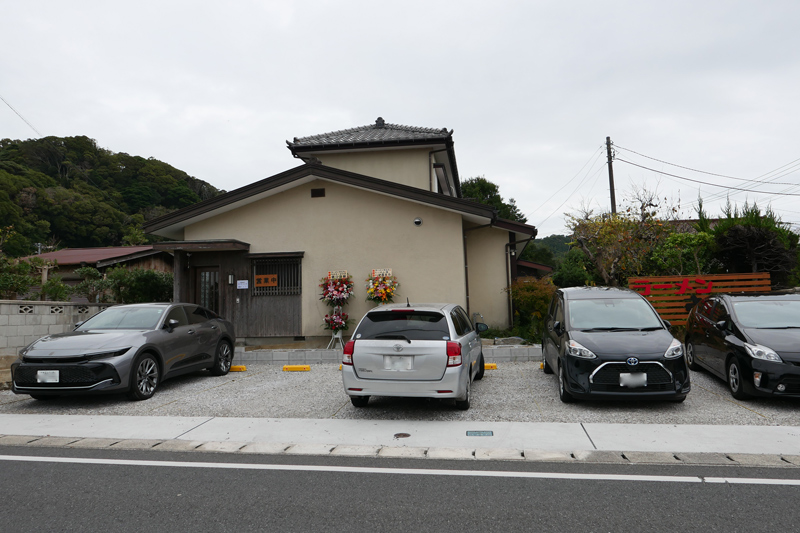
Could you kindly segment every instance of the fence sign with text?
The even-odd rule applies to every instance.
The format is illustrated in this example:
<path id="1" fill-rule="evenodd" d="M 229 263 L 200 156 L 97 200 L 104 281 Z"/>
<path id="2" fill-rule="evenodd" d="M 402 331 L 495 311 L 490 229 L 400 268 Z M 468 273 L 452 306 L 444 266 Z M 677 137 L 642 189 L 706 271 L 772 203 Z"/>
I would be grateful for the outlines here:
<path id="1" fill-rule="evenodd" d="M 658 312 L 662 319 L 670 321 L 675 326 L 685 325 L 688 313 L 696 303 L 713 293 L 758 292 L 769 292 L 771 284 L 769 273 L 745 274 L 688 275 L 684 276 L 654 276 L 629 279 L 628 287 L 646 297 Z"/>

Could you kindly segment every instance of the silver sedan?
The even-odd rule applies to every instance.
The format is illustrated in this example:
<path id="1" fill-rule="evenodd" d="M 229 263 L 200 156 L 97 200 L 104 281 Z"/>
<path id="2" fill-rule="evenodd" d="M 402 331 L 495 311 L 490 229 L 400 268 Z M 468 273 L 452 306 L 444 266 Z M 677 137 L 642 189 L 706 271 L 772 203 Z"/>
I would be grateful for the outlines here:
<path id="1" fill-rule="evenodd" d="M 68 394 L 111 393 L 127 392 L 131 399 L 144 400 L 152 397 L 161 382 L 171 377 L 204 369 L 217 376 L 227 374 L 231 366 L 235 336 L 232 324 L 209 310 L 193 304 L 175 303 L 153 303 L 112 306 L 78 324 L 74 331 L 42 337 L 20 351 L 20 359 L 12 365 L 13 392 L 20 394 L 28 394 L 37 399 L 47 399 Z"/>
<path id="2" fill-rule="evenodd" d="M 454 304 L 394 304 L 380 306 L 366 313 L 358 325 L 351 339 L 344 347 L 342 373 L 344 388 L 355 407 L 366 406 L 371 395 L 383 396 L 453 398 L 458 409 L 468 409 L 470 405 L 470 390 L 472 381 L 482 379 L 484 372 L 484 360 L 479 332 L 489 328 L 480 322 L 473 325 L 464 309 Z"/>

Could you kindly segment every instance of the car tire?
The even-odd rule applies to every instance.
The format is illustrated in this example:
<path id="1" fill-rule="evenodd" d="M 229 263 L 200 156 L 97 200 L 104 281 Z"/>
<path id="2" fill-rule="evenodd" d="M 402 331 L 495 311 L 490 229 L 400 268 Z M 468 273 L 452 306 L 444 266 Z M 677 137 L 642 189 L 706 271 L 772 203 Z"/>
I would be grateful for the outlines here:
<path id="1" fill-rule="evenodd" d="M 565 371 L 563 365 L 559 364 L 558 369 L 558 386 L 559 396 L 560 400 L 564 403 L 572 403 L 576 400 L 566 389 L 565 381 L 566 383 Z"/>
<path id="2" fill-rule="evenodd" d="M 57 395 L 48 395 L 34 394 L 30 394 L 31 397 L 36 400 L 41 401 L 50 401 L 59 398 L 59 396 Z"/>
<path id="3" fill-rule="evenodd" d="M 696 353 L 694 345 L 690 341 L 686 341 L 685 345 L 686 355 L 686 359 L 688 368 L 695 371 L 700 370 L 700 368 L 696 361 Z"/>
<path id="4" fill-rule="evenodd" d="M 484 357 L 482 351 L 479 358 L 478 367 L 479 367 L 477 372 L 474 378 L 476 380 L 480 380 L 484 377 L 485 369 L 485 362 Z"/>
<path id="5" fill-rule="evenodd" d="M 369 401 L 370 396 L 350 396 L 351 403 L 355 407 L 366 407 Z"/>
<path id="6" fill-rule="evenodd" d="M 744 391 L 744 383 L 740 365 L 736 358 L 732 357 L 727 364 L 727 380 L 730 391 L 733 397 L 738 400 L 748 400 L 751 396 Z"/>
<path id="7" fill-rule="evenodd" d="M 229 342 L 225 340 L 221 340 L 217 347 L 214 359 L 214 363 L 210 370 L 212 375 L 217 376 L 225 376 L 230 370 L 233 357 L 233 351 Z"/>
<path id="8" fill-rule="evenodd" d="M 160 370 L 155 356 L 149 353 L 145 353 L 137 357 L 131 371 L 129 398 L 136 401 L 146 400 L 152 397 L 155 393 L 160 383 Z"/>
<path id="9" fill-rule="evenodd" d="M 468 410 L 470 407 L 471 382 L 468 377 L 467 382 L 465 396 L 463 399 L 457 399 L 455 402 L 455 407 L 460 410 Z"/>
<path id="10" fill-rule="evenodd" d="M 542 358 L 543 362 L 542 368 L 545 374 L 553 374 L 553 370 L 551 366 L 548 363 L 544 354 Z"/>

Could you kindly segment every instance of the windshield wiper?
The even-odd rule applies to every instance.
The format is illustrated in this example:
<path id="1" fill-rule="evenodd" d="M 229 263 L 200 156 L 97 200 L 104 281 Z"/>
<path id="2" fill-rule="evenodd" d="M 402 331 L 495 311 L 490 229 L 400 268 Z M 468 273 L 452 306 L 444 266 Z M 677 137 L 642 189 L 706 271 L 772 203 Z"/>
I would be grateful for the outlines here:
<path id="1" fill-rule="evenodd" d="M 639 331 L 654 331 L 663 329 L 663 327 L 661 326 L 653 326 L 649 327 L 639 328 Z"/>
<path id="2" fill-rule="evenodd" d="M 771 327 L 759 327 L 755 329 L 800 329 L 800 326 L 775 326 Z"/>
<path id="3" fill-rule="evenodd" d="M 395 335 L 378 335 L 373 338 L 376 339 L 391 339 L 404 340 L 410 344 L 411 344 L 411 340 L 405 336 L 403 335 L 399 335 L 393 334 Z"/>

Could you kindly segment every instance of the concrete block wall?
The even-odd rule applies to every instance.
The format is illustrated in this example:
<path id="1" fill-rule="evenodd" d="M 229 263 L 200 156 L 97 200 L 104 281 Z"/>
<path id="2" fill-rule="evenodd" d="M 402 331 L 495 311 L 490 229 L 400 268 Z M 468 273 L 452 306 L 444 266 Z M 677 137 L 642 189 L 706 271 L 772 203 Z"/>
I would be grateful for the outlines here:
<path id="1" fill-rule="evenodd" d="M 106 306 L 65 302 L 51 302 L 12 300 L 0 300 L 0 388 L 7 386 L 10 381 L 10 365 L 17 357 L 19 350 L 42 336 L 70 331 L 76 323 L 85 320 Z"/>

